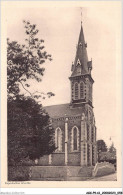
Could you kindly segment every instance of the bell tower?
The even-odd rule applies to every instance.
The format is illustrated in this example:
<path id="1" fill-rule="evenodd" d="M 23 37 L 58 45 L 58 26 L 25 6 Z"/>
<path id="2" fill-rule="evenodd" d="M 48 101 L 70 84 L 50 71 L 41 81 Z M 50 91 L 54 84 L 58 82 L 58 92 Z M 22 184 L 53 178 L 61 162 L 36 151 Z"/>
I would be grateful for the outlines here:
<path id="1" fill-rule="evenodd" d="M 81 26 L 79 38 L 77 46 L 76 54 L 75 59 L 73 64 L 72 62 L 72 67 L 71 69 L 72 73 L 70 77 L 69 77 L 71 84 L 71 105 L 74 107 L 78 107 L 84 104 L 88 104 L 92 107 L 93 107 L 92 96 L 93 86 L 94 80 L 93 80 L 91 75 L 92 67 L 92 60 L 90 61 L 88 61 L 87 48 L 87 44 L 85 41 L 83 29 L 82 24 L 82 22 L 81 21 Z"/>

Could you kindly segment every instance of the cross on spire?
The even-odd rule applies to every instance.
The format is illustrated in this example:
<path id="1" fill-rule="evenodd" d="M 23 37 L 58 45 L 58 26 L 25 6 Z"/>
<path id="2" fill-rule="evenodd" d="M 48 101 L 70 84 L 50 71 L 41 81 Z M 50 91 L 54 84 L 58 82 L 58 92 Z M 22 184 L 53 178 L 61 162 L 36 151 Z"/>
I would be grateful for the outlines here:
<path id="1" fill-rule="evenodd" d="M 82 6 L 81 8 L 81 26 L 82 24 Z"/>

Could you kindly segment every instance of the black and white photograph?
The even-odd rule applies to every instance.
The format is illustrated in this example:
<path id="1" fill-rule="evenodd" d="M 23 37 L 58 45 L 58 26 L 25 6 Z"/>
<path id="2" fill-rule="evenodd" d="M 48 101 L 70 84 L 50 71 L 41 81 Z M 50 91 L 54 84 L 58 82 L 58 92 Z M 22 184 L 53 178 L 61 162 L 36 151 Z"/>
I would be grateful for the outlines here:
<path id="1" fill-rule="evenodd" d="M 113 185 L 121 184 L 121 112 L 121 59 L 120 46 L 121 32 L 121 4 L 118 2 L 99 2 L 95 3 L 73 2 L 69 7 L 69 2 L 35 2 L 14 2 L 10 5 L 6 3 L 3 4 L 3 10 L 7 10 L 7 15 L 3 14 L 6 30 L 4 36 L 6 42 L 4 46 L 6 50 L 4 54 L 5 60 L 3 60 L 2 89 L 4 94 L 2 100 L 8 102 L 3 105 L 5 112 L 3 119 L 4 123 L 3 131 L 4 147 L 3 158 L 2 162 L 5 166 L 3 172 L 5 179 L 2 185 L 8 185 L 4 182 L 31 182 L 43 187 L 43 181 L 48 186 L 50 182 L 55 181 L 58 186 L 63 184 L 67 186 L 64 182 L 67 181 L 71 187 L 82 186 L 87 183 L 103 186 L 103 181 L 112 182 Z"/>

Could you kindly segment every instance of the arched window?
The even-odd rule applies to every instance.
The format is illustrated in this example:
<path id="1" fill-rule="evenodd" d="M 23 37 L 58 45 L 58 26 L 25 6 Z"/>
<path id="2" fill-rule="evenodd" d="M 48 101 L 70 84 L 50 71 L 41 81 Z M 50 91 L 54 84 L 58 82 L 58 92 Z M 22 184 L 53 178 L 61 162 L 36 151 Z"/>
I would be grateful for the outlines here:
<path id="1" fill-rule="evenodd" d="M 84 98 L 84 83 L 82 81 L 80 84 L 80 97 L 81 99 Z"/>
<path id="2" fill-rule="evenodd" d="M 72 128 L 72 151 L 77 151 L 79 148 L 79 131 L 77 127 L 76 126 Z"/>
<path id="3" fill-rule="evenodd" d="M 78 83 L 75 83 L 75 99 L 78 99 L 79 94 L 78 87 Z"/>
<path id="4" fill-rule="evenodd" d="M 56 151 L 62 151 L 62 132 L 60 128 L 58 127 L 55 131 L 55 146 L 57 147 Z"/>

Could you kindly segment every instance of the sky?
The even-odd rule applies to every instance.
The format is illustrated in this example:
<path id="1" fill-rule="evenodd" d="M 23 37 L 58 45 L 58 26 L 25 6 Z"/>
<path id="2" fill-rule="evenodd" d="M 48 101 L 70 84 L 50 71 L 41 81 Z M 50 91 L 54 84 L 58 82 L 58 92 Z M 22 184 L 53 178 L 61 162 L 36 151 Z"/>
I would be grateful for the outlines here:
<path id="1" fill-rule="evenodd" d="M 117 131 L 121 130 L 116 128 L 116 108 L 118 99 L 116 95 L 117 83 L 116 79 L 117 75 L 117 69 L 120 69 L 120 65 L 116 64 L 117 55 L 117 40 L 120 35 L 118 29 L 120 29 L 120 8 L 114 4 L 105 6 L 100 4 L 96 6 L 86 6 L 82 2 L 81 6 L 74 3 L 73 6 L 65 6 L 65 3 L 61 6 L 54 4 L 50 6 L 44 6 L 40 3 L 35 2 L 35 6 L 31 6 L 31 1 L 29 5 L 23 3 L 15 7 L 11 5 L 6 13 L 7 33 L 7 37 L 9 37 L 11 41 L 17 41 L 23 44 L 25 37 L 23 22 L 23 20 L 29 20 L 32 24 L 36 24 L 39 30 L 38 37 L 45 40 L 44 44 L 47 52 L 52 55 L 53 61 L 45 63 L 45 74 L 42 79 L 42 83 L 31 82 L 31 90 L 33 91 L 54 92 L 55 96 L 42 102 L 44 106 L 49 105 L 62 104 L 70 102 L 70 83 L 69 78 L 71 74 L 71 69 L 72 61 L 74 61 L 76 52 L 76 47 L 79 36 L 81 24 L 81 8 L 82 6 L 82 22 L 85 38 L 87 45 L 88 59 L 93 61 L 92 77 L 95 81 L 93 87 L 93 101 L 97 132 L 97 139 L 104 139 L 107 145 L 111 145 L 112 141 L 116 144 L 117 140 Z"/>

